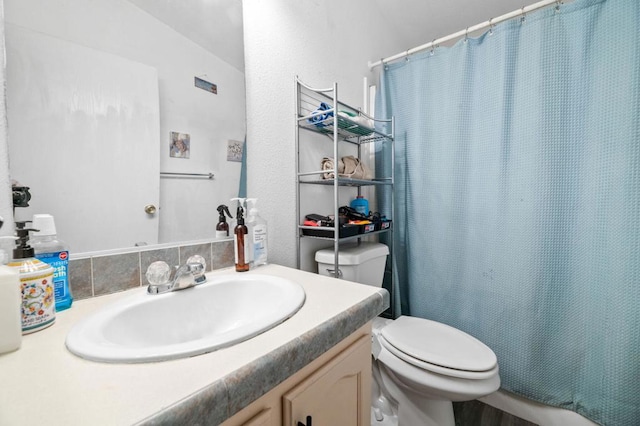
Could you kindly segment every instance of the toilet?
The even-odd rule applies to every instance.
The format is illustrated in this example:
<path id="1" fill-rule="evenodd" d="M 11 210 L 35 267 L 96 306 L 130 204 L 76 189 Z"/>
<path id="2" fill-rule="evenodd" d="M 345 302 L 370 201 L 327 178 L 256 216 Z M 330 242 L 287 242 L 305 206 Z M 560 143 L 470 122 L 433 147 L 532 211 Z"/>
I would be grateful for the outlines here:
<path id="1" fill-rule="evenodd" d="M 500 388 L 499 370 L 495 353 L 479 340 L 460 330 L 442 323 L 415 317 L 401 316 L 394 320 L 377 317 L 373 320 L 372 343 L 373 384 L 372 395 L 372 426 L 451 426 L 455 425 L 452 402 L 473 400 L 494 392 Z M 339 250 L 339 267 L 344 279 L 381 287 L 388 247 L 378 243 L 361 243 L 348 246 Z M 316 252 L 319 273 L 334 268 L 334 254 L 331 248 Z M 376 277 L 371 276 L 371 271 L 376 271 Z"/>

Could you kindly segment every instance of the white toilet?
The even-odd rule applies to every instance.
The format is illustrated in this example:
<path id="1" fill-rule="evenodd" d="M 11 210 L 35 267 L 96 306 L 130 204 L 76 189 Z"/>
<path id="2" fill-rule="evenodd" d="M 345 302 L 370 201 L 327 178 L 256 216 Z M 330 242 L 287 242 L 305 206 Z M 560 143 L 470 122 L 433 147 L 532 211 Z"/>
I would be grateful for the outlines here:
<path id="1" fill-rule="evenodd" d="M 496 356 L 491 349 L 475 338 L 453 327 L 437 322 L 415 317 L 401 316 L 395 320 L 376 318 L 373 323 L 372 349 L 373 361 L 372 426 L 442 426 L 455 425 L 452 401 L 468 401 L 487 395 L 499 389 L 500 381 Z M 362 243 L 358 245 L 346 246 L 345 255 L 341 246 L 339 265 L 345 279 L 376 286 L 382 286 L 384 265 L 388 251 L 387 246 L 377 243 Z M 316 252 L 316 260 L 321 274 L 327 269 L 333 269 L 334 257 L 332 248 Z M 369 276 L 372 269 L 378 271 L 376 279 Z M 367 276 L 366 281 L 355 278 Z"/>

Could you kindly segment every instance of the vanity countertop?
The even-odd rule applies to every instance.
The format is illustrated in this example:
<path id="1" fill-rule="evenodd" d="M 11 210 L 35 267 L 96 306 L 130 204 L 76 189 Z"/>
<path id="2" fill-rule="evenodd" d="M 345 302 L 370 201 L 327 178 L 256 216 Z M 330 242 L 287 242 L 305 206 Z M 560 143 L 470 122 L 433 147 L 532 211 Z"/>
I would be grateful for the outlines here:
<path id="1" fill-rule="evenodd" d="M 23 337 L 21 349 L 0 356 L 0 425 L 39 424 L 55 425 L 92 424 L 216 424 L 230 417 L 375 317 L 389 306 L 389 296 L 386 290 L 330 278 L 277 265 L 267 265 L 250 272 L 284 277 L 300 283 L 306 292 L 305 304 L 294 316 L 272 329 L 242 343 L 207 354 L 179 360 L 140 364 L 110 364 L 87 361 L 68 352 L 64 345 L 66 335 L 76 322 L 108 303 L 147 289 L 141 288 L 75 302 L 72 308 L 57 314 L 56 323 L 47 329 Z M 237 273 L 231 269 L 213 271 L 207 275 Z"/>

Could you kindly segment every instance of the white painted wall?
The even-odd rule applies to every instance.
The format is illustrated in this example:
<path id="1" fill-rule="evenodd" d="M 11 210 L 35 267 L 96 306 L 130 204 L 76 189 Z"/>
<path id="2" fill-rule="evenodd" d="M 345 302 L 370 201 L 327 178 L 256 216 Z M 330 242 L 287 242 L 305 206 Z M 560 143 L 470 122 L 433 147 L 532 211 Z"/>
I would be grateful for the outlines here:
<path id="1" fill-rule="evenodd" d="M 363 106 L 363 77 L 370 76 L 366 61 L 379 56 L 380 51 L 393 51 L 394 36 L 379 30 L 385 26 L 384 18 L 365 0 L 343 1 L 339 0 L 305 1 L 271 0 L 267 2 L 259 0 L 243 0 L 244 17 L 245 67 L 247 94 L 248 195 L 260 198 L 260 213 L 269 223 L 269 261 L 283 265 L 296 266 L 296 236 L 298 219 L 295 215 L 295 101 L 294 78 L 297 74 L 302 80 L 315 87 L 330 87 L 334 81 L 338 82 L 340 99 L 355 107 Z M 319 170 L 322 157 L 332 147 L 328 141 L 315 154 Z M 330 200 L 327 196 L 325 206 L 331 213 Z M 312 253 L 307 253 L 307 264 Z"/>
<path id="2" fill-rule="evenodd" d="M 160 143 L 161 159 L 160 170 L 174 172 L 216 173 L 216 180 L 161 179 L 160 242 L 181 241 L 213 237 L 217 220 L 216 206 L 237 194 L 240 168 L 240 163 L 226 161 L 227 140 L 243 140 L 245 135 L 245 123 L 244 74 L 126 0 L 5 0 L 5 16 L 8 23 L 27 28 L 68 41 L 120 56 L 156 68 L 158 73 L 160 100 Z M 191 135 L 191 156 L 190 160 L 169 158 L 169 138 L 171 130 Z M 218 94 L 215 95 L 194 87 L 194 76 L 199 76 L 218 85 Z"/>
<path id="3" fill-rule="evenodd" d="M 14 227 L 11 223 L 12 213 L 12 198 L 10 178 L 8 173 L 9 163 L 7 136 L 6 101 L 0 102 L 0 217 L 4 218 L 5 224 L 0 230 L 0 236 L 13 235 L 13 231 Z M 5 99 L 6 69 L 4 50 L 5 41 L 4 30 L 4 19 L 0 19 L 0 51 L 3 52 L 0 70 L 0 98 Z M 5 250 L 9 250 L 14 244 L 0 244 L 0 248 L 6 247 Z M 2 17 L 4 9 L 3 4 L 3 0 L 0 0 L 0 18 Z"/>

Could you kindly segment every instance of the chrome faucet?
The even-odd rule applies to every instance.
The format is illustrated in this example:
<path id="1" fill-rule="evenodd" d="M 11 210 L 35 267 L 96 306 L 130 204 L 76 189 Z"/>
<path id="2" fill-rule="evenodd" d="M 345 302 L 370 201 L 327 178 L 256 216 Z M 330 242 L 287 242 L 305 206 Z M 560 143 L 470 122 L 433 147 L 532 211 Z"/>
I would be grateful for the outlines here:
<path id="1" fill-rule="evenodd" d="M 164 262 L 160 261 L 152 263 L 147 270 L 145 275 L 149 283 L 147 290 L 148 294 L 157 294 L 189 288 L 206 282 L 205 269 L 205 260 L 200 256 L 196 255 L 189 258 L 186 264 L 181 266 L 176 266 L 172 269 Z"/>

